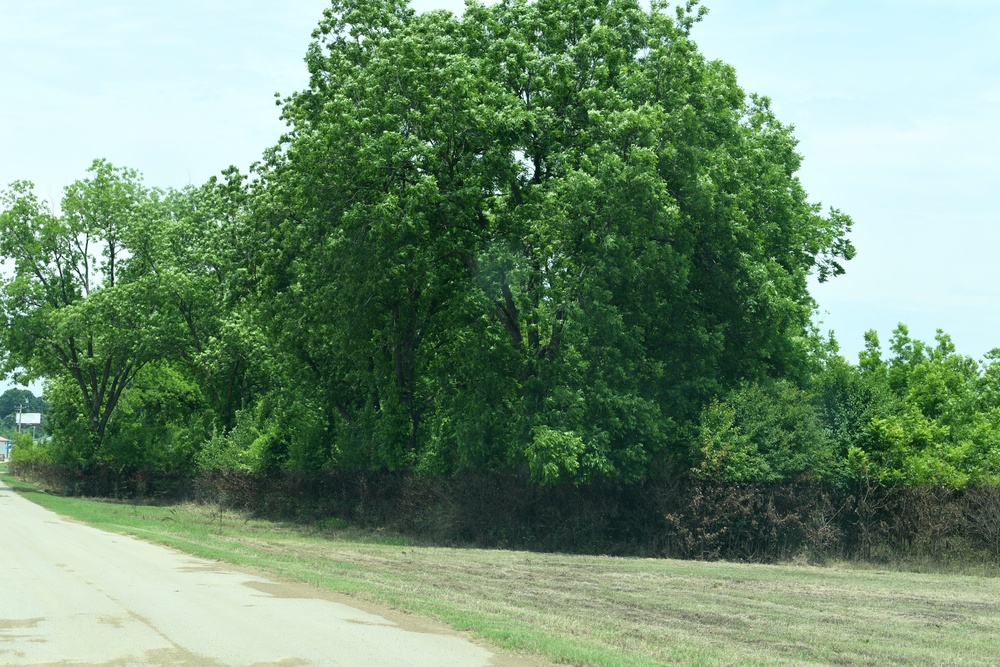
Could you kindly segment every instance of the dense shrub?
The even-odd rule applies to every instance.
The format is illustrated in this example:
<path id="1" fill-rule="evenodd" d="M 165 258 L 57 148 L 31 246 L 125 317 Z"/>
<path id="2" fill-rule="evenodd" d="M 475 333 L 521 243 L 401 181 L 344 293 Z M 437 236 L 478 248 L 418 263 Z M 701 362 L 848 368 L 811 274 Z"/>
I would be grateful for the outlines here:
<path id="1" fill-rule="evenodd" d="M 694 481 L 631 485 L 592 485 L 584 488 L 570 484 L 543 486 L 499 476 L 472 476 L 448 479 L 389 473 L 253 475 L 222 470 L 189 483 L 166 481 L 144 487 L 134 478 L 112 485 L 105 474 L 102 487 L 119 491 L 155 488 L 271 518 L 328 526 L 329 522 L 402 535 L 427 543 L 581 553 L 763 562 L 841 559 L 887 564 L 1000 564 L 1000 488 L 984 486 L 956 490 L 943 487 L 891 487 L 869 481 L 849 486 L 813 483 L 761 484 Z M 95 482 L 70 488 L 95 490 Z"/>
<path id="2" fill-rule="evenodd" d="M 840 559 L 911 565 L 1000 564 L 1000 487 L 980 486 L 958 490 L 941 487 L 890 487 L 871 482 L 852 485 L 719 483 L 697 481 L 631 485 L 538 485 L 499 476 L 472 476 L 448 479 L 389 473 L 256 475 L 225 470 L 196 478 L 155 476 L 149 470 L 94 467 L 86 472 L 23 458 L 12 463 L 12 470 L 61 493 L 161 501 L 183 499 L 214 503 L 269 518 L 296 521 L 310 525 L 342 525 L 404 535 L 425 543 L 581 553 L 757 562 Z"/>

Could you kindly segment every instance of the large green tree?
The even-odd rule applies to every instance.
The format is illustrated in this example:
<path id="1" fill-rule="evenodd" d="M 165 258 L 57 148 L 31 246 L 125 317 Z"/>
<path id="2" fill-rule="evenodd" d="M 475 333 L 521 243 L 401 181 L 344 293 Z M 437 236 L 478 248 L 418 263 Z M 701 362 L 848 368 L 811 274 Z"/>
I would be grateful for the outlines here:
<path id="1" fill-rule="evenodd" d="M 806 375 L 811 300 L 807 276 L 831 277 L 852 254 L 847 216 L 810 204 L 795 175 L 800 163 L 791 131 L 774 117 L 765 98 L 746 97 L 730 67 L 701 57 L 688 33 L 700 15 L 692 2 L 672 14 L 657 2 L 648 12 L 633 0 L 510 0 L 489 6 L 471 3 L 461 19 L 443 11 L 418 15 L 399 0 L 335 0 L 326 12 L 307 55 L 311 86 L 285 101 L 286 138 L 268 157 L 244 236 L 260 242 L 250 262 L 266 326 L 276 346 L 288 354 L 299 386 L 311 386 L 326 407 L 327 435 L 317 446 L 326 458 L 350 465 L 524 471 L 539 481 L 600 478 L 634 479 L 681 469 L 693 423 L 708 398 L 743 381 Z"/>
<path id="2" fill-rule="evenodd" d="M 4 276 L 0 293 L 0 347 L 5 353 L 3 372 L 21 370 L 28 379 L 46 378 L 58 381 L 66 390 L 59 394 L 72 404 L 61 406 L 61 417 L 80 423 L 86 443 L 77 443 L 88 457 L 100 450 L 111 418 L 125 391 L 143 367 L 161 355 L 165 287 L 150 269 L 149 241 L 157 224 L 158 194 L 145 187 L 137 173 L 98 159 L 89 170 L 89 176 L 66 187 L 58 214 L 35 196 L 30 183 L 16 182 L 0 196 L 0 253 L 12 271 Z"/>
<path id="3" fill-rule="evenodd" d="M 58 461 L 74 465 L 100 461 L 117 465 L 164 468 L 164 462 L 193 461 L 192 455 L 213 430 L 224 432 L 232 428 L 247 396 L 274 380 L 267 374 L 268 356 L 249 321 L 239 254 L 246 249 L 232 236 L 247 196 L 243 177 L 234 168 L 200 187 L 168 191 L 146 188 L 136 172 L 98 160 L 90 167 L 90 176 L 67 187 L 58 215 L 34 196 L 30 183 L 15 183 L 3 195 L 1 251 L 9 264 L 0 302 L 6 326 L 0 336 L 4 371 L 34 379 L 45 378 L 53 406 L 49 421 L 57 436 Z"/>

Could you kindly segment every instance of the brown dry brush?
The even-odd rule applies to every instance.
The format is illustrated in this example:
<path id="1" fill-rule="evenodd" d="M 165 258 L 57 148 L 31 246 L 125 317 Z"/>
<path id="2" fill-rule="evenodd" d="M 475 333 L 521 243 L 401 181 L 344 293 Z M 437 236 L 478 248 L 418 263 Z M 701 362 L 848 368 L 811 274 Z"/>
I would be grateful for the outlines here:
<path id="1" fill-rule="evenodd" d="M 83 496 L 142 499 L 155 501 L 192 500 L 249 512 L 258 516 L 315 524 L 334 518 L 358 528 L 399 534 L 424 543 L 558 552 L 770 563 L 804 559 L 813 562 L 840 559 L 890 564 L 963 565 L 1000 565 L 1000 487 L 984 486 L 957 490 L 939 487 L 892 487 L 865 480 L 846 487 L 799 483 L 765 485 L 677 480 L 632 485 L 538 486 L 523 480 L 492 476 L 470 476 L 448 479 L 389 473 L 288 473 L 264 477 L 226 471 L 194 478 L 155 478 L 146 471 L 99 468 L 82 473 L 53 466 L 13 466 L 13 472 L 59 492 Z"/>
<path id="2" fill-rule="evenodd" d="M 525 481 L 494 476 L 474 476 L 446 479 L 384 473 L 307 475 L 293 474 L 265 478 L 229 473 L 199 479 L 199 497 L 263 516 L 312 523 L 335 517 L 357 527 L 395 532 L 426 543 L 576 553 L 755 562 L 843 559 L 892 564 L 1000 564 L 1000 487 L 974 487 L 960 491 L 937 487 L 893 487 L 867 481 L 844 487 L 809 484 L 728 484 L 678 480 L 638 485 L 538 486 Z"/>
<path id="3" fill-rule="evenodd" d="M 10 473 L 19 478 L 29 480 L 55 493 L 72 496 L 126 500 L 140 499 L 152 503 L 162 503 L 192 498 L 197 487 L 196 480 L 187 474 L 167 475 L 149 468 L 95 464 L 79 467 L 73 467 L 37 462 L 25 463 L 14 461 L 9 466 Z"/>

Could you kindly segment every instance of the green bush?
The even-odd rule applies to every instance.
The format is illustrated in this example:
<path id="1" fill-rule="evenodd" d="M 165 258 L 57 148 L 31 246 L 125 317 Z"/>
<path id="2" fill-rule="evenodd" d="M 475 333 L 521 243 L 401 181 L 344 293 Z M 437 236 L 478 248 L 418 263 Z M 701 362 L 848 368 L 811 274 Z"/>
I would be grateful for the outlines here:
<path id="1" fill-rule="evenodd" d="M 702 412 L 692 453 L 694 463 L 692 474 L 699 479 L 720 481 L 770 483 L 807 479 L 828 480 L 835 476 L 839 468 L 834 453 L 836 445 L 829 431 L 823 424 L 810 396 L 804 391 L 785 381 L 777 381 L 765 384 L 747 384 L 720 400 L 714 400 Z"/>
<path id="2" fill-rule="evenodd" d="M 49 450 L 45 443 L 35 441 L 29 433 L 12 434 L 11 463 L 15 471 L 19 468 L 24 469 L 44 465 L 52 464 L 52 458 Z"/>

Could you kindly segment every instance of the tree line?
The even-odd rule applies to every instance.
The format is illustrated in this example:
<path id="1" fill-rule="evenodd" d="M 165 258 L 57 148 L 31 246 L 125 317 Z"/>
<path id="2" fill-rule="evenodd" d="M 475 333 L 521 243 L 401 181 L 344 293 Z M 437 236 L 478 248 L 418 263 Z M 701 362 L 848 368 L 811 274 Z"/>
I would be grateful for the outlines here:
<path id="1" fill-rule="evenodd" d="M 507 0 L 488 6 L 471 3 L 461 18 L 442 11 L 417 14 L 402 0 L 333 0 L 306 51 L 310 85 L 281 102 L 287 131 L 247 174 L 232 168 L 199 187 L 164 189 L 147 186 L 136 171 L 98 159 L 55 207 L 37 197 L 30 182 L 15 182 L 0 194 L 0 252 L 7 268 L 0 293 L 2 371 L 45 383 L 48 442 L 20 448 L 20 458 L 86 471 L 99 467 L 175 476 L 225 470 L 270 475 L 293 471 L 388 471 L 435 477 L 486 475 L 521 479 L 538 486 L 679 479 L 770 483 L 808 480 L 843 485 L 866 479 L 910 485 L 994 484 L 1000 471 L 1000 367 L 994 354 L 979 362 L 959 354 L 943 332 L 931 343 L 916 341 L 901 324 L 885 351 L 873 332 L 857 364 L 849 362 L 814 326 L 809 280 L 835 278 L 853 256 L 850 216 L 809 201 L 796 175 L 801 163 L 792 129 L 776 118 L 766 97 L 745 94 L 731 66 L 704 58 L 690 34 L 704 12 L 692 1 L 674 11 L 629 0 Z"/>

